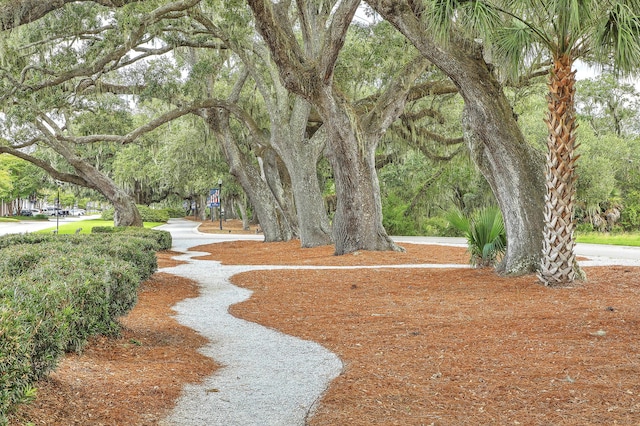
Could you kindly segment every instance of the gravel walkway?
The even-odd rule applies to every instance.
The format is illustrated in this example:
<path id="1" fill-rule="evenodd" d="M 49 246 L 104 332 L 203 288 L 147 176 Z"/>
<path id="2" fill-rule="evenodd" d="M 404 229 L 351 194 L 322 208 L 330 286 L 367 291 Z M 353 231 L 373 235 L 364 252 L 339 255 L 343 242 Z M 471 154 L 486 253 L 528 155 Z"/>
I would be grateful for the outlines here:
<path id="1" fill-rule="evenodd" d="M 194 329 L 211 341 L 200 351 L 224 366 L 201 384 L 186 386 L 172 414 L 160 424 L 185 426 L 194 425 L 248 425 L 273 426 L 302 425 L 331 380 L 341 373 L 342 364 L 338 357 L 315 342 L 306 341 L 230 316 L 228 306 L 250 298 L 251 292 L 232 285 L 229 281 L 230 276 L 243 271 L 261 269 L 261 267 L 222 266 L 216 261 L 188 260 L 199 253 L 190 252 L 177 258 L 190 263 L 160 270 L 197 281 L 201 287 L 201 294 L 198 298 L 184 300 L 176 306 L 178 322 Z M 170 231 L 174 239 L 174 250 L 185 251 L 189 247 L 215 241 L 223 241 L 225 237 L 204 236 L 193 231 L 193 222 L 177 221 L 162 228 Z"/>

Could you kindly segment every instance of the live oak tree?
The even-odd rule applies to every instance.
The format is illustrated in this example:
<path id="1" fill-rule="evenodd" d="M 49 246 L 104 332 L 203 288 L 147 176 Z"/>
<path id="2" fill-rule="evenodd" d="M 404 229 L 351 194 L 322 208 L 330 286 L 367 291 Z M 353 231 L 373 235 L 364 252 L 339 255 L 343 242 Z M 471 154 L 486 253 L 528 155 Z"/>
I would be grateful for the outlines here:
<path id="1" fill-rule="evenodd" d="M 93 101 L 85 99 L 85 94 L 112 90 L 113 84 L 103 77 L 144 58 L 169 52 L 174 46 L 150 47 L 145 45 L 154 40 L 153 29 L 161 31 L 161 20 L 179 18 L 182 12 L 199 2 L 192 0 L 170 3 L 154 8 L 145 8 L 139 14 L 128 10 L 126 19 L 104 22 L 100 10 L 72 5 L 65 8 L 65 13 L 46 23 L 42 20 L 5 36 L 11 43 L 3 43 L 4 55 L 2 90 L 7 128 L 16 129 L 32 128 L 26 132 L 17 133 L 9 146 L 0 147 L 0 152 L 9 153 L 28 160 L 41 167 L 57 179 L 81 185 L 101 192 L 116 208 L 116 225 L 141 226 L 142 222 L 134 202 L 128 194 L 114 183 L 112 179 L 86 160 L 75 147 L 79 144 L 102 142 L 106 140 L 100 137 L 88 138 L 73 134 L 71 126 L 60 125 L 60 121 L 72 119 L 76 108 L 90 109 Z M 75 174 L 60 170 L 48 163 L 25 152 L 25 148 L 41 143 L 61 155 L 74 170 Z M 132 135 L 112 137 L 110 141 L 129 142 L 139 135 L 162 124 L 158 121 L 149 127 L 140 129 Z M 37 55 L 46 50 L 50 55 Z M 26 43 L 29 36 L 34 42 Z M 129 57 L 132 51 L 136 56 Z"/>
<path id="2" fill-rule="evenodd" d="M 632 83 L 621 81 L 614 73 L 605 72 L 595 78 L 578 81 L 576 85 L 576 99 L 578 115 L 588 122 L 590 127 L 598 135 L 614 132 L 620 138 L 640 134 L 640 94 Z"/>
<path id="3" fill-rule="evenodd" d="M 377 250 L 399 250 L 383 228 L 379 185 L 375 168 L 375 149 L 383 133 L 403 110 L 407 94 L 415 80 L 422 74 L 426 67 L 426 61 L 419 57 L 409 61 L 393 80 L 389 82 L 368 112 L 359 114 L 351 100 L 335 86 L 334 77 L 335 66 L 348 29 L 360 1 L 353 0 L 321 3 L 297 1 L 292 11 L 290 2 L 275 3 L 265 0 L 249 0 L 259 32 L 271 51 L 272 58 L 278 67 L 280 78 L 287 89 L 302 97 L 315 107 L 326 129 L 328 147 L 327 154 L 333 168 L 336 188 L 337 206 L 333 223 L 333 236 L 336 254 L 346 254 L 360 249 Z M 300 39 L 293 31 L 300 27 Z"/>
<path id="4" fill-rule="evenodd" d="M 520 130 L 512 108 L 494 71 L 495 66 L 486 62 L 482 45 L 472 38 L 464 37 L 459 28 L 452 28 L 442 40 L 437 38 L 425 6 L 429 2 L 385 0 L 367 0 L 369 5 L 403 34 L 417 49 L 420 53 L 450 78 L 457 88 L 465 103 L 463 114 L 463 125 L 464 137 L 473 160 L 491 187 L 504 217 L 507 240 L 507 250 L 497 269 L 501 273 L 515 275 L 530 273 L 537 270 L 541 255 L 543 222 L 544 186 L 542 171 L 542 158 L 526 141 Z M 448 2 L 437 2 L 436 5 L 444 5 Z"/>
<path id="5" fill-rule="evenodd" d="M 143 0 L 57 0 L 53 1 L 31 0 L 0 0 L 0 31 L 11 29 L 37 20 L 45 16 L 50 13 L 58 10 L 70 3 L 90 2 L 112 8 L 122 7 L 128 4 L 139 2 Z"/>
<path id="6" fill-rule="evenodd" d="M 248 96 L 235 102 L 231 111 L 239 122 L 243 123 L 249 134 L 249 139 L 254 147 L 253 152 L 260 160 L 264 177 L 288 221 L 295 235 L 299 236 L 302 247 L 308 247 L 329 244 L 331 240 L 331 229 L 324 205 L 316 170 L 325 145 L 324 132 L 309 131 L 308 124 L 311 107 L 309 103 L 300 97 L 292 94 L 281 84 L 276 66 L 272 61 L 266 46 L 256 42 L 254 32 L 247 32 L 245 26 L 238 24 L 246 21 L 246 7 L 235 10 L 225 4 L 229 22 L 214 23 L 212 19 L 218 11 L 205 9 L 200 13 L 193 12 L 192 17 L 203 27 L 201 32 L 224 39 L 225 46 L 231 50 L 247 72 L 247 90 L 252 87 L 251 93 L 260 94 L 261 101 Z M 259 215 L 264 230 L 269 228 L 264 222 L 271 218 Z M 290 186 L 293 202 L 289 202 L 286 189 Z M 281 171 L 280 162 L 287 170 Z M 284 186 L 283 181 L 290 183 Z"/>

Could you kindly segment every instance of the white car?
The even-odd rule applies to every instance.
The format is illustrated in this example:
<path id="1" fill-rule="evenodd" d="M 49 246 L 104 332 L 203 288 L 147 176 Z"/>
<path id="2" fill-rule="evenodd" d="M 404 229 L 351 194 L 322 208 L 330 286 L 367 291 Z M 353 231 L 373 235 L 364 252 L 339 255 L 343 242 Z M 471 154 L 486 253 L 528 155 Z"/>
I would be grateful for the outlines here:
<path id="1" fill-rule="evenodd" d="M 83 209 L 72 208 L 69 212 L 72 216 L 81 216 L 86 214 L 86 211 Z"/>

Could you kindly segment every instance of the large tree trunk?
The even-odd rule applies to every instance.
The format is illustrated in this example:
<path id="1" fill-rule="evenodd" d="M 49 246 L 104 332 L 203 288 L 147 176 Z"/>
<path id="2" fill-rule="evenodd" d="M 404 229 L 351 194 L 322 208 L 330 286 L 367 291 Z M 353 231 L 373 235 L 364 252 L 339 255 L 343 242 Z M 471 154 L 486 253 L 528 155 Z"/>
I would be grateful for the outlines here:
<path id="1" fill-rule="evenodd" d="M 267 184 L 263 179 L 258 169 L 243 154 L 235 143 L 228 124 L 228 112 L 210 109 L 204 114 L 206 122 L 219 138 L 231 173 L 238 181 L 243 188 L 255 210 L 260 222 L 261 227 L 267 242 L 282 241 L 290 241 L 293 237 L 294 233 L 284 213 Z"/>
<path id="2" fill-rule="evenodd" d="M 291 154 L 298 160 L 293 160 L 297 165 L 289 170 L 294 198 L 296 202 L 296 208 L 301 246 L 307 248 L 332 244 L 331 228 L 320 189 L 317 173 L 317 166 L 318 158 L 311 155 L 305 155 L 297 152 Z"/>
<path id="3" fill-rule="evenodd" d="M 547 124 L 549 132 L 547 142 L 546 172 L 545 219 L 543 254 L 539 277 L 544 284 L 550 286 L 571 283 L 577 278 L 585 278 L 575 259 L 574 218 L 574 207 L 576 188 L 576 161 L 579 156 L 575 155 L 576 141 L 576 123 L 574 97 L 575 91 L 575 76 L 570 58 L 565 56 L 554 61 L 554 67 L 549 79 L 548 110 Z"/>
<path id="4" fill-rule="evenodd" d="M 243 226 L 243 230 L 249 230 L 250 228 L 249 219 L 247 213 L 247 211 L 244 204 L 241 200 L 236 200 L 235 204 L 240 212 L 240 214 Z"/>
<path id="5" fill-rule="evenodd" d="M 332 244 L 331 228 L 323 200 L 317 173 L 317 164 L 324 146 L 325 132 L 321 130 L 315 133 L 310 139 L 305 137 L 306 129 L 310 108 L 309 103 L 298 97 L 294 102 L 290 117 L 280 116 L 272 119 L 272 125 L 271 144 L 278 153 L 286 167 L 290 178 L 297 216 L 298 227 L 301 246 L 306 248 Z"/>
<path id="6" fill-rule="evenodd" d="M 465 138 L 476 164 L 491 186 L 503 215 L 507 237 L 507 251 L 497 270 L 502 273 L 516 275 L 537 271 L 541 255 L 543 222 L 544 188 L 541 157 L 526 142 L 518 126 L 510 105 L 490 68 L 485 62 L 480 48 L 470 41 L 452 40 L 448 46 L 436 45 L 417 16 L 408 5 L 389 0 L 370 0 L 369 4 L 388 21 L 407 37 L 426 58 L 439 68 L 454 82 L 465 102 L 464 121 Z"/>
<path id="7" fill-rule="evenodd" d="M 322 112 L 324 124 L 327 128 L 329 149 L 328 157 L 334 171 L 337 204 L 333 225 L 333 236 L 336 254 L 340 255 L 361 250 L 381 251 L 386 250 L 401 250 L 387 234 L 382 223 L 382 212 L 377 174 L 375 167 L 375 151 L 377 143 L 358 128 L 359 117 L 353 113 L 349 115 L 344 102 L 339 102 L 331 87 L 323 87 Z"/>
<path id="8" fill-rule="evenodd" d="M 349 102 L 333 90 L 333 70 L 340 50 L 346 38 L 346 32 L 359 5 L 360 0 L 346 0 L 336 3 L 334 7 L 319 7 L 313 2 L 300 2 L 296 3 L 303 44 L 301 48 L 288 19 L 290 2 L 273 2 L 266 0 L 249 0 L 259 31 L 269 47 L 272 57 L 278 68 L 281 81 L 286 88 L 302 97 L 316 107 L 327 130 L 328 142 L 336 185 L 337 207 L 333 225 L 333 236 L 337 254 L 343 254 L 359 250 L 383 250 L 398 249 L 383 229 L 379 195 L 374 194 L 377 188 L 377 177 L 374 166 L 373 155 L 377 141 L 368 141 L 359 126 L 360 119 L 355 111 L 350 110 Z M 395 108 L 397 99 L 389 99 L 390 110 Z M 387 111 L 379 111 L 386 126 Z"/>
<path id="9" fill-rule="evenodd" d="M 298 237 L 298 221 L 293 194 L 291 188 L 291 182 L 288 171 L 282 162 L 275 150 L 270 147 L 267 147 L 256 153 L 263 172 L 263 177 L 284 213 L 292 229 L 294 237 Z"/>

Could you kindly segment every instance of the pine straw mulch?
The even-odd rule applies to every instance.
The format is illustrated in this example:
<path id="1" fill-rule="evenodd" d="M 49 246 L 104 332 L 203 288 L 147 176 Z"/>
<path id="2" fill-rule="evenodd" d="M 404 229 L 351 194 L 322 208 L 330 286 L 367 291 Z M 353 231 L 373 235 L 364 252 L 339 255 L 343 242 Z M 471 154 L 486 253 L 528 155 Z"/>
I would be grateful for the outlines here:
<path id="1" fill-rule="evenodd" d="M 637 425 L 640 421 L 640 344 L 637 337 L 640 300 L 640 268 L 624 267 L 587 268 L 588 282 L 571 288 L 549 289 L 537 284 L 535 277 L 501 278 L 489 270 L 461 269 L 399 269 L 379 268 L 354 270 L 291 270 L 248 272 L 235 276 L 232 281 L 255 292 L 250 300 L 231 307 L 232 314 L 319 343 L 336 353 L 345 362 L 342 374 L 331 383 L 309 424 L 314 425 L 445 425 L 476 424 L 569 425 L 604 424 Z M 74 368 L 64 368 L 67 362 L 77 362 L 75 354 L 67 358 L 53 379 L 74 390 L 63 400 L 40 392 L 40 404 L 52 411 L 85 411 L 83 419 L 35 424 L 124 424 L 118 421 L 86 422 L 87 411 L 109 419 L 127 415 L 125 424 L 156 424 L 156 419 L 170 409 L 180 385 L 210 373 L 215 366 L 211 362 L 207 371 L 192 363 L 193 350 L 171 345 L 157 351 L 140 336 L 141 346 L 127 344 L 132 338 L 125 336 L 112 344 L 123 353 L 109 356 L 113 361 L 106 373 L 98 358 L 89 358 Z M 467 262 L 464 249 L 440 246 L 406 245 L 407 253 L 364 253 L 334 257 L 331 248 L 302 249 L 295 243 L 262 243 L 247 241 L 199 246 L 224 263 L 330 265 Z M 166 351 L 165 363 L 187 355 L 187 368 L 174 371 L 169 384 L 165 372 L 147 368 L 134 354 L 144 348 L 152 352 Z M 167 313 L 168 300 L 161 311 L 144 312 L 147 321 L 161 327 L 168 327 L 179 336 L 192 332 L 176 325 Z M 136 394 L 121 381 L 111 378 L 135 359 L 135 368 L 122 375 L 135 384 Z M 152 411 L 145 408 L 161 395 L 166 397 Z M 172 285 L 158 285 L 153 292 L 174 289 Z M 101 397 L 94 394 L 99 388 L 108 389 Z M 90 356 L 94 342 L 81 357 Z M 151 411 L 157 416 L 137 416 Z M 178 388 L 174 394 L 169 388 L 171 384 Z M 167 273 L 153 279 L 165 280 Z"/>

